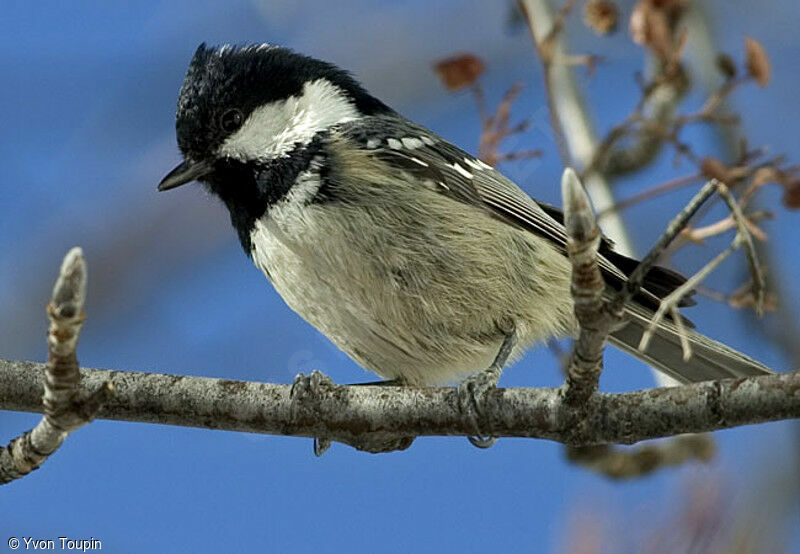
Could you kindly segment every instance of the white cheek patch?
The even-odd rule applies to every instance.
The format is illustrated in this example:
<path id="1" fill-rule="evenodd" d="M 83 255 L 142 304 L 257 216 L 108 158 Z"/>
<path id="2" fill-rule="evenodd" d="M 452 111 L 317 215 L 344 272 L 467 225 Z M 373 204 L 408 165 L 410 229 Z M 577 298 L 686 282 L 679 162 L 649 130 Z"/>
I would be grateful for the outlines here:
<path id="1" fill-rule="evenodd" d="M 359 113 L 340 88 L 324 78 L 305 84 L 302 94 L 277 101 L 256 108 L 237 131 L 227 138 L 218 150 L 218 156 L 244 161 L 267 160 L 287 155 L 298 143 L 302 145 L 308 144 L 316 134 L 336 124 L 358 118 Z"/>

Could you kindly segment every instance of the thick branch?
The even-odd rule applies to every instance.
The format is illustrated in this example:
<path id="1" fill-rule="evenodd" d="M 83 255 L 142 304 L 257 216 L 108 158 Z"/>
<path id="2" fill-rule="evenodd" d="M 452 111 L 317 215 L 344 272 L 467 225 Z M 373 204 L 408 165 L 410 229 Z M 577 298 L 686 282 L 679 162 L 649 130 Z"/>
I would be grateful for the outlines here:
<path id="1" fill-rule="evenodd" d="M 407 436 L 466 436 L 474 431 L 458 409 L 457 389 L 374 386 L 336 386 L 324 394 L 294 404 L 289 396 L 291 386 L 182 376 L 82 369 L 81 392 L 90 393 L 109 380 L 118 392 L 99 409 L 98 418 L 294 436 L 322 437 L 353 444 L 366 433 L 389 439 Z M 596 393 L 580 406 L 570 405 L 563 400 L 562 389 L 548 388 L 498 389 L 488 392 L 480 428 L 493 436 L 543 438 L 577 446 L 619 443 L 628 444 L 643 440 L 692 432 L 705 432 L 750 424 L 800 417 L 800 372 L 615 394 Z M 41 412 L 44 363 L 0 361 L 0 409 Z"/>

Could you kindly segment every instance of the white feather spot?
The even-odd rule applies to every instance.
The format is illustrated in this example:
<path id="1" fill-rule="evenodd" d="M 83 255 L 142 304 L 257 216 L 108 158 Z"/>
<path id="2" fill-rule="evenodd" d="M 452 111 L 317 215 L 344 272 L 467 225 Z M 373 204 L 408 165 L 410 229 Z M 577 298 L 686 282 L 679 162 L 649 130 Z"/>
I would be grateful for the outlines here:
<path id="1" fill-rule="evenodd" d="M 378 147 L 380 142 L 376 139 L 368 139 L 366 145 L 368 149 L 374 149 Z"/>
<path id="2" fill-rule="evenodd" d="M 389 138 L 387 141 L 388 146 L 393 149 L 397 150 L 402 149 L 402 145 L 401 141 L 398 140 L 393 138 Z"/>
<path id="3" fill-rule="evenodd" d="M 476 159 L 468 158 L 464 158 L 464 162 L 473 169 L 483 170 L 487 169 L 491 169 L 491 166 L 487 165 L 481 161 Z"/>
<path id="4" fill-rule="evenodd" d="M 411 157 L 410 160 L 424 167 L 428 167 L 430 165 L 429 164 L 415 157 Z"/>
<path id="5" fill-rule="evenodd" d="M 410 137 L 406 137 L 402 139 L 403 146 L 408 149 L 412 150 L 417 148 L 421 148 L 424 144 L 421 139 Z"/>
<path id="6" fill-rule="evenodd" d="M 434 140 L 427 136 L 421 136 L 420 139 L 425 145 L 432 146 L 435 144 Z"/>
<path id="7" fill-rule="evenodd" d="M 468 171 L 462 167 L 457 163 L 452 164 L 452 166 L 455 170 L 463 176 L 470 179 L 474 178 L 473 174 Z"/>

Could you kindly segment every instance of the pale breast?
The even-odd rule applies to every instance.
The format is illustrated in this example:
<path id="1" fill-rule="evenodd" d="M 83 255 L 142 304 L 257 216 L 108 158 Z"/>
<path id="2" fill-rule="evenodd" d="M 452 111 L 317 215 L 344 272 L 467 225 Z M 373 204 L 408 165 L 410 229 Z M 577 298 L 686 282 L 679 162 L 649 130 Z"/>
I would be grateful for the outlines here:
<path id="1" fill-rule="evenodd" d="M 372 198 L 369 207 L 341 205 L 303 205 L 279 203 L 257 222 L 251 234 L 254 262 L 265 273 L 288 305 L 363 367 L 387 378 L 402 378 L 412 383 L 429 384 L 455 380 L 489 366 L 503 338 L 495 323 L 506 316 L 516 321 L 521 341 L 515 357 L 531 342 L 567 332 L 572 316 L 567 282 L 561 276 L 570 274 L 558 266 L 563 257 L 541 241 L 533 244 L 531 235 L 513 230 L 502 222 L 474 214 L 469 206 L 461 206 L 434 194 L 429 198 L 403 200 L 425 204 L 407 212 Z"/>

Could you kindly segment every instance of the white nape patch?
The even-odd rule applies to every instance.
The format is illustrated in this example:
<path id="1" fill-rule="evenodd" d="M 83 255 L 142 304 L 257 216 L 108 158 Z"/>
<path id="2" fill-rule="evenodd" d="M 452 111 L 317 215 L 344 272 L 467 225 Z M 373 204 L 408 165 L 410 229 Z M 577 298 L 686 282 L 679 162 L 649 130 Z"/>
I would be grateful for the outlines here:
<path id="1" fill-rule="evenodd" d="M 359 118 L 359 113 L 341 89 L 326 79 L 320 79 L 305 84 L 302 94 L 273 102 L 256 108 L 249 116 L 239 130 L 227 138 L 218 150 L 218 155 L 238 160 L 244 162 L 258 160 L 264 161 L 285 156 L 299 144 L 304 145 L 309 143 L 315 134 L 337 124 Z"/>
<path id="2" fill-rule="evenodd" d="M 463 176 L 470 179 L 474 178 L 473 174 L 468 171 L 462 167 L 457 163 L 453 163 L 452 166 L 455 170 Z"/>
<path id="3" fill-rule="evenodd" d="M 403 148 L 402 143 L 398 140 L 393 138 L 389 138 L 388 140 L 387 138 L 387 143 L 390 148 L 398 150 Z"/>
<path id="4" fill-rule="evenodd" d="M 368 139 L 366 145 L 368 149 L 375 149 L 379 146 L 380 142 L 376 139 Z"/>
<path id="5" fill-rule="evenodd" d="M 402 143 L 405 148 L 412 150 L 417 148 L 421 148 L 424 144 L 421 139 L 410 137 L 406 137 L 402 139 Z"/>
<path id="6" fill-rule="evenodd" d="M 421 136 L 420 139 L 424 144 L 428 146 L 432 146 L 435 144 L 434 140 L 427 136 Z"/>
<path id="7" fill-rule="evenodd" d="M 467 165 L 474 169 L 479 170 L 485 170 L 492 169 L 492 167 L 482 161 L 478 159 L 473 159 L 465 157 L 464 160 Z"/>

